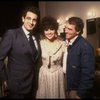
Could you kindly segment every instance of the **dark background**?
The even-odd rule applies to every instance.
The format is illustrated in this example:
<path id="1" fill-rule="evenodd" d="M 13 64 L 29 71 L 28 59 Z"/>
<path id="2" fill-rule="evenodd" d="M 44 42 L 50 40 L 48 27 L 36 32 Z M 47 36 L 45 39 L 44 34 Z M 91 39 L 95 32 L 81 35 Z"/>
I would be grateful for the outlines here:
<path id="1" fill-rule="evenodd" d="M 0 37 L 2 37 L 2 36 L 6 30 L 12 28 L 16 28 L 20 26 L 21 24 L 22 11 L 25 7 L 30 6 L 34 6 L 38 7 L 38 1 L 0 1 Z"/>

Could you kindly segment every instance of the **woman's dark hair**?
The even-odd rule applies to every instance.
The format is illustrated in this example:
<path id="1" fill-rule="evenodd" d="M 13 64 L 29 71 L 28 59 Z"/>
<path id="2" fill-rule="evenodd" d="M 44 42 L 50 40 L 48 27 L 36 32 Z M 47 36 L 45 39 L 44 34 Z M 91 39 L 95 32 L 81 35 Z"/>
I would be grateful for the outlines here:
<path id="1" fill-rule="evenodd" d="M 44 31 L 44 30 L 51 29 L 53 29 L 57 31 L 58 29 L 58 25 L 57 21 L 54 17 L 50 16 L 46 16 L 42 18 L 40 25 L 41 31 L 43 35 Z"/>
<path id="2" fill-rule="evenodd" d="M 69 24 L 75 25 L 75 28 L 77 32 L 81 32 L 78 34 L 83 34 L 83 32 L 84 24 L 82 19 L 78 17 L 72 17 L 68 19 Z"/>

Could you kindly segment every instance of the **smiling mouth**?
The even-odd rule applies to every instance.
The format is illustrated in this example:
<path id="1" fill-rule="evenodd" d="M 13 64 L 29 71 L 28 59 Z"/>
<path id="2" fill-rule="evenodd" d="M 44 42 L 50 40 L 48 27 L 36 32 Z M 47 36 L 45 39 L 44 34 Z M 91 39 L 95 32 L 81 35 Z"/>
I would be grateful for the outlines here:
<path id="1" fill-rule="evenodd" d="M 48 37 L 52 37 L 52 35 L 48 35 Z"/>

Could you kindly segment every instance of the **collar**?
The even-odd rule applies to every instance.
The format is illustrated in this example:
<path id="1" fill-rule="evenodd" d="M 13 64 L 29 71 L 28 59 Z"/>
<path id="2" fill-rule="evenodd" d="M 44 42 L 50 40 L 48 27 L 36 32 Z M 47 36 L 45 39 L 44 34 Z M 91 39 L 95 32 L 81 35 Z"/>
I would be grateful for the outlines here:
<path id="1" fill-rule="evenodd" d="M 23 24 L 22 28 L 27 38 L 30 36 L 27 34 L 31 33 L 25 29 L 24 25 Z"/>
<path id="2" fill-rule="evenodd" d="M 70 40 L 71 41 L 66 40 L 66 45 L 72 45 L 74 41 L 75 41 L 78 36 L 75 36 L 75 37 Z"/>
<path id="3" fill-rule="evenodd" d="M 27 38 L 29 39 L 29 34 L 30 32 L 25 29 L 24 25 L 23 24 L 22 28 Z M 33 40 L 35 40 L 35 36 L 32 35 Z"/>

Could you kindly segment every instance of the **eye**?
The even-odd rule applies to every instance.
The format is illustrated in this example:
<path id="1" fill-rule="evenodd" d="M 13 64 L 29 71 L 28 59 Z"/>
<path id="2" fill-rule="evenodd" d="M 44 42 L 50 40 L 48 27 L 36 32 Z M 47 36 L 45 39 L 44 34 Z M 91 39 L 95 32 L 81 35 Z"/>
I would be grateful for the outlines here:
<path id="1" fill-rule="evenodd" d="M 26 17 L 27 20 L 31 20 L 31 17 Z"/>
<path id="2" fill-rule="evenodd" d="M 48 31 L 48 29 L 44 29 L 44 31 Z"/>
<path id="3" fill-rule="evenodd" d="M 54 28 L 50 28 L 50 30 L 56 30 Z"/>
<path id="4" fill-rule="evenodd" d="M 26 19 L 30 21 L 31 20 L 35 22 L 37 22 L 37 19 L 34 18 L 33 20 L 31 17 L 26 17 Z"/>

